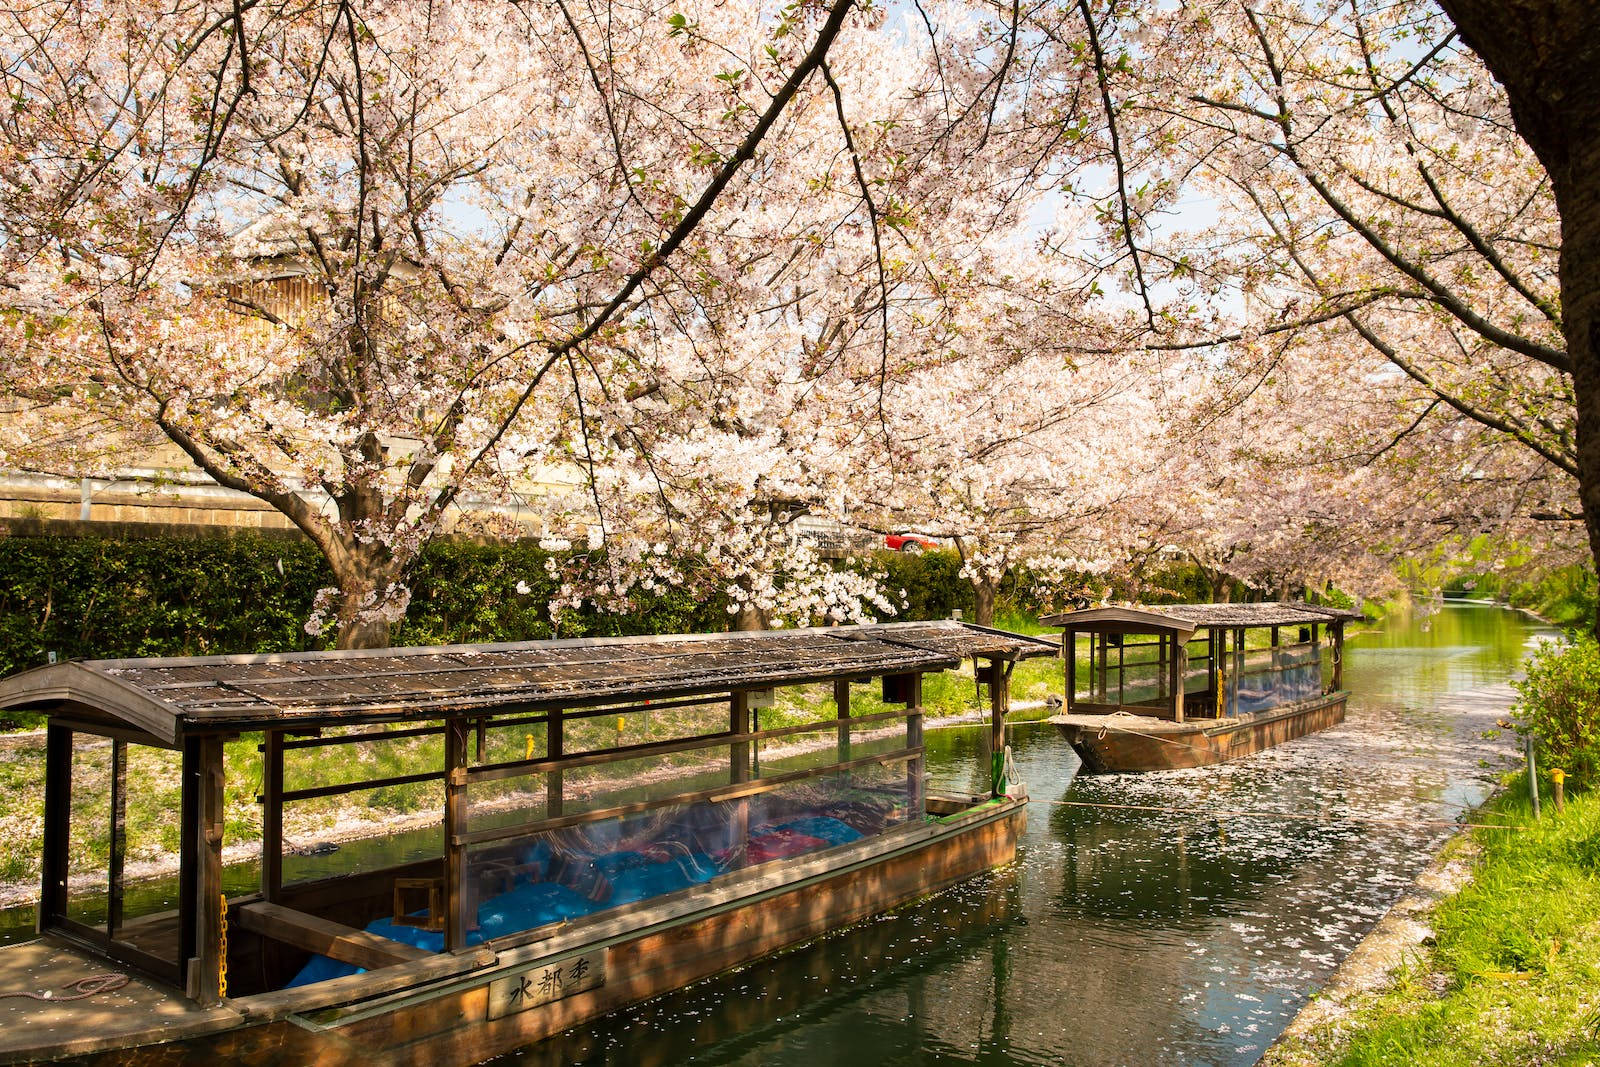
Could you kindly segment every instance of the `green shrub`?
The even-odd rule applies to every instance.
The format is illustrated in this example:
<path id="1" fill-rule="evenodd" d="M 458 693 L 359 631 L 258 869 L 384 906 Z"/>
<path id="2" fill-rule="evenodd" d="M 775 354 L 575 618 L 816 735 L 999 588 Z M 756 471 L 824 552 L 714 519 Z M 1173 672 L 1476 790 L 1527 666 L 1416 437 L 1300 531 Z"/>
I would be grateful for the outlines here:
<path id="1" fill-rule="evenodd" d="M 970 583 L 960 575 L 962 563 L 955 550 L 941 549 L 917 554 L 884 550 L 875 552 L 853 564 L 861 573 L 884 576 L 879 583 L 890 599 L 899 609 L 894 621 L 925 621 L 950 618 L 955 610 L 961 610 L 969 619 L 974 609 L 974 592 Z"/>
<path id="2" fill-rule="evenodd" d="M 317 590 L 333 581 L 323 557 L 308 541 L 244 533 L 189 538 L 131 538 L 0 535 L 0 676 L 47 663 L 50 652 L 67 659 L 278 652 L 328 647 L 333 635 L 311 638 L 303 629 Z M 552 555 L 530 542 L 487 544 L 442 539 L 427 545 L 406 579 L 414 592 L 406 619 L 394 628 L 395 645 L 496 642 L 561 637 L 712 631 L 726 628 L 728 619 L 722 597 L 699 597 L 679 586 L 639 601 L 628 613 L 568 612 L 552 627 L 547 607 L 559 584 L 545 568 Z M 603 553 L 587 553 L 566 562 L 589 568 L 604 566 Z"/>
<path id="3" fill-rule="evenodd" d="M 1537 650 L 1525 660 L 1526 679 L 1512 682 L 1520 694 L 1514 708 L 1520 729 L 1533 732 L 1546 767 L 1562 767 L 1580 789 L 1600 781 L 1600 650 L 1593 635 L 1575 635 L 1569 644 L 1548 643 Z"/>

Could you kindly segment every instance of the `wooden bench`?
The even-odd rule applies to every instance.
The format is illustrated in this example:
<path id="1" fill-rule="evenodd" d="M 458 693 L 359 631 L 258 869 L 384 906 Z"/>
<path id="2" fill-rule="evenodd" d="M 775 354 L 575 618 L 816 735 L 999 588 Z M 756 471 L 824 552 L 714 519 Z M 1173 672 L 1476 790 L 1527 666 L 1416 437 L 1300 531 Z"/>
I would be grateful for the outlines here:
<path id="1" fill-rule="evenodd" d="M 436 954 L 365 930 L 360 930 L 269 902 L 253 902 L 238 907 L 239 922 L 246 929 L 274 940 L 368 970 L 433 958 Z"/>

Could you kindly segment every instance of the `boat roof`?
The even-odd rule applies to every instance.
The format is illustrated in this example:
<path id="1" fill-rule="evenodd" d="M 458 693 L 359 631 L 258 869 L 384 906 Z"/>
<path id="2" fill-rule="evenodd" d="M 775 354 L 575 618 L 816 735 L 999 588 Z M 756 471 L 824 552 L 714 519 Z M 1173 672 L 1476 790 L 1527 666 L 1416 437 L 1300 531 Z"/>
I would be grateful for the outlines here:
<path id="1" fill-rule="evenodd" d="M 948 669 L 969 655 L 1013 659 L 1056 652 L 1052 641 L 951 621 L 713 634 L 573 639 L 490 644 L 222 656 L 75 661 L 38 668 L 0 680 L 0 707 L 41 711 L 92 726 L 124 724 L 162 743 L 176 744 L 184 734 L 227 732 L 291 725 L 312 729 L 322 726 L 432 719 L 458 713 L 492 715 L 774 687 L 847 677 L 858 678 Z"/>
<path id="2" fill-rule="evenodd" d="M 1338 622 L 1363 618 L 1360 612 L 1329 606 L 1295 602 L 1276 601 L 1272 602 L 1110 606 L 1045 616 L 1041 622 L 1077 632 L 1176 632 L 1184 642 L 1199 628 L 1246 628 Z"/>

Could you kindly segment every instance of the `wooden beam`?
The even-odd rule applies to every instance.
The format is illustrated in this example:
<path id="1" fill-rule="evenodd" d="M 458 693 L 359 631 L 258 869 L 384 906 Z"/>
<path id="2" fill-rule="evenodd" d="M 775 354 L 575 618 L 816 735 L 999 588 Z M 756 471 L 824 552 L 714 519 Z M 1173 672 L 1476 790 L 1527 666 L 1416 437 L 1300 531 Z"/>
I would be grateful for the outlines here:
<path id="1" fill-rule="evenodd" d="M 1009 664 L 1003 666 L 1001 658 L 996 657 L 989 659 L 990 679 L 990 741 L 991 763 L 991 795 L 998 796 L 1003 793 L 1006 785 L 1004 778 L 1004 753 L 1006 742 L 1006 713 L 1009 709 Z"/>
<path id="2" fill-rule="evenodd" d="M 280 803 L 320 798 L 385 787 L 436 781 L 444 777 L 442 772 L 431 771 L 376 779 L 371 779 L 286 791 L 280 793 Z"/>
<path id="3" fill-rule="evenodd" d="M 463 716 L 453 716 L 446 723 L 444 772 L 445 784 L 444 828 L 445 832 L 445 859 L 444 888 L 446 917 L 445 934 L 446 951 L 458 951 L 466 947 L 466 936 L 469 926 L 469 906 L 465 847 L 461 840 L 467 825 L 467 804 L 465 774 L 467 764 L 468 720 Z"/>
<path id="4" fill-rule="evenodd" d="M 564 802 L 564 776 L 563 765 L 558 763 L 549 772 L 546 782 L 547 801 L 546 816 L 553 819 L 563 814 Z M 546 723 L 546 758 L 550 761 L 561 761 L 564 754 L 564 718 L 558 709 L 551 713 Z"/>
<path id="5" fill-rule="evenodd" d="M 539 773 L 608 764 L 642 757 L 718 747 L 740 741 L 754 742 L 837 728 L 841 720 L 821 720 L 814 722 L 757 730 L 738 735 L 725 731 L 684 738 L 638 743 L 554 758 L 542 757 L 469 768 L 465 776 L 469 783 L 493 781 Z M 904 718 L 903 711 L 890 711 L 870 715 L 849 717 L 842 721 L 848 725 L 859 725 Z"/>
<path id="6" fill-rule="evenodd" d="M 127 741 L 115 738 L 112 742 L 110 832 L 108 864 L 108 892 L 106 925 L 108 936 L 116 938 L 122 925 L 125 892 L 124 875 L 126 852 L 127 780 Z"/>
<path id="7" fill-rule="evenodd" d="M 833 690 L 836 707 L 837 729 L 837 743 L 836 760 L 846 760 L 850 758 L 851 738 L 850 728 L 851 706 L 850 683 L 849 679 L 841 678 L 834 681 Z"/>
<path id="8" fill-rule="evenodd" d="M 270 902 L 276 902 L 280 897 L 283 879 L 283 825 L 285 738 L 283 730 L 267 730 L 262 747 L 263 761 L 263 786 L 261 798 L 263 820 L 261 882 L 263 897 Z"/>
<path id="9" fill-rule="evenodd" d="M 1174 633 L 1171 637 L 1171 657 L 1169 667 L 1170 674 L 1169 678 L 1174 721 L 1181 723 L 1185 721 L 1185 703 L 1186 653 Z"/>
<path id="10" fill-rule="evenodd" d="M 363 930 L 353 928 L 273 903 L 262 901 L 243 905 L 237 910 L 238 920 L 245 929 L 286 944 L 367 970 L 432 958 L 434 953 Z"/>
<path id="11" fill-rule="evenodd" d="M 741 798 L 729 802 L 733 805 L 728 823 L 730 830 L 729 853 L 729 870 L 743 866 L 748 842 L 749 824 L 748 801 Z M 751 774 L 750 743 L 745 740 L 730 744 L 730 785 L 735 787 L 749 782 Z M 751 728 L 749 694 L 743 690 L 731 693 L 729 729 L 735 736 L 747 735 Z"/>
<path id="12" fill-rule="evenodd" d="M 914 820 L 922 818 L 923 792 L 923 675 L 919 672 L 911 674 L 907 704 L 908 713 L 906 723 L 906 751 L 916 753 L 908 762 L 906 767 L 909 813 L 909 818 Z"/>
<path id="13" fill-rule="evenodd" d="M 1340 620 L 1330 624 L 1332 636 L 1333 658 L 1331 685 L 1332 691 L 1340 691 L 1343 687 L 1343 657 L 1344 635 L 1344 621 Z"/>
<path id="14" fill-rule="evenodd" d="M 67 886 L 70 830 L 73 732 L 52 720 L 47 724 L 41 900 L 38 916 L 38 927 L 41 932 L 67 916 Z"/>
<path id="15" fill-rule="evenodd" d="M 1070 629 L 1063 631 L 1062 644 L 1062 652 L 1065 662 L 1065 688 L 1063 712 L 1071 715 L 1075 703 L 1077 644 L 1078 635 L 1076 631 Z"/>
<path id="16" fill-rule="evenodd" d="M 192 917 L 192 952 L 185 977 L 188 995 L 202 1006 L 214 1006 L 221 998 L 221 974 L 224 961 L 221 956 L 223 807 L 225 785 L 222 738 L 215 735 L 185 738 L 184 788 L 191 821 L 188 845 L 192 875 L 186 888 L 192 895 L 189 912 Z"/>

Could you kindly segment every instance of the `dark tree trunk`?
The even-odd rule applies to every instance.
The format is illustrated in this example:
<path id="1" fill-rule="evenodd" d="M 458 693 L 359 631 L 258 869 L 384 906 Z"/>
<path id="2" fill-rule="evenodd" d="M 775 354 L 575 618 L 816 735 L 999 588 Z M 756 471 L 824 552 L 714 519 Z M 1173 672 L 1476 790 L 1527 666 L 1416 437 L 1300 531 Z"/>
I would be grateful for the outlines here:
<path id="1" fill-rule="evenodd" d="M 1592 0 L 1439 0 L 1456 24 L 1466 45 L 1474 49 L 1507 92 L 1516 127 L 1548 172 L 1561 219 L 1560 288 L 1563 331 L 1573 376 L 1576 413 L 1576 450 L 1580 498 L 1593 557 L 1600 567 L 1600 4 Z"/>
<path id="2" fill-rule="evenodd" d="M 998 580 L 973 578 L 972 582 L 975 600 L 973 622 L 979 625 L 992 626 L 999 584 Z"/>

